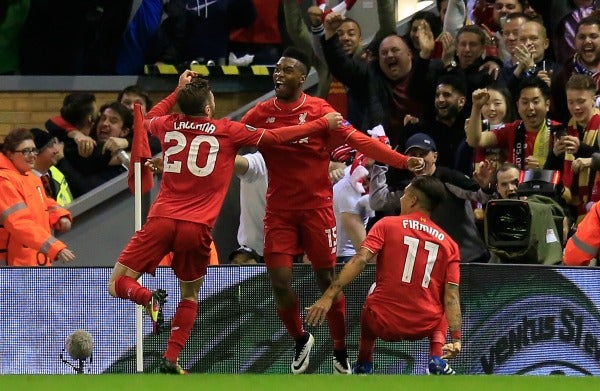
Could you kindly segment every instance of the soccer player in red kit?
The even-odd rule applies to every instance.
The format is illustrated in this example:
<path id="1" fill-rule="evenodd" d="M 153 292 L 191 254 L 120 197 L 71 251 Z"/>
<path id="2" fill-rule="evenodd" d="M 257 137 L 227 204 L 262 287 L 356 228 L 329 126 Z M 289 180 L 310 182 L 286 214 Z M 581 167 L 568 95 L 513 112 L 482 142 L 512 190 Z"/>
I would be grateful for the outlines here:
<path id="1" fill-rule="evenodd" d="M 322 324 L 332 304 L 343 288 L 359 275 L 367 263 L 376 256 L 376 285 L 374 291 L 368 296 L 362 309 L 360 342 L 357 362 L 353 368 L 353 373 L 372 373 L 374 344 L 377 338 L 390 341 L 429 339 L 430 345 L 429 372 L 433 374 L 455 374 L 444 358 L 454 358 L 461 350 L 461 332 L 462 320 L 459 293 L 459 250 L 457 244 L 438 226 L 430 220 L 430 213 L 445 198 L 446 191 L 441 181 L 431 176 L 417 176 L 407 186 L 401 200 L 401 216 L 385 217 L 373 226 L 358 252 L 345 266 L 322 297 L 308 309 L 306 320 L 309 325 Z M 452 342 L 445 344 L 449 325 Z"/>
<path id="2" fill-rule="evenodd" d="M 264 158 L 269 175 L 265 219 L 265 238 L 264 257 L 273 290 L 277 313 L 289 333 L 296 341 L 295 352 L 291 367 L 293 374 L 304 373 L 309 363 L 310 351 L 314 343 L 314 337 L 309 333 L 304 331 L 297 298 L 291 284 L 293 260 L 294 256 L 305 253 L 312 264 L 318 286 L 324 292 L 333 280 L 336 255 L 336 227 L 332 204 L 332 187 L 328 169 L 330 151 L 345 143 L 378 161 L 400 168 L 412 168 L 422 166 L 424 162 L 419 158 L 409 158 L 394 151 L 384 144 L 367 136 L 345 122 L 342 126 L 330 132 L 322 132 L 285 145 L 275 146 L 258 146 Z M 258 127 L 272 128 L 287 125 L 296 125 L 318 118 L 334 110 L 325 100 L 307 95 L 301 90 L 308 71 L 306 54 L 294 48 L 287 48 L 276 65 L 273 77 L 275 85 L 275 98 L 259 103 L 243 117 L 242 122 Z M 328 315 L 328 323 L 334 347 L 333 362 L 333 373 L 351 374 L 346 351 L 345 300 L 342 292 L 335 301 Z"/>
<path id="3" fill-rule="evenodd" d="M 119 257 L 109 281 L 108 291 L 112 296 L 130 300 L 146 307 L 154 323 L 162 321 L 161 309 L 167 294 L 162 290 L 150 291 L 136 281 L 145 272 L 154 275 L 157 265 L 166 254 L 173 252 L 172 268 L 180 283 L 181 299 L 172 320 L 171 333 L 164 356 L 159 366 L 162 373 L 186 374 L 177 362 L 178 356 L 188 339 L 195 321 L 198 307 L 198 295 L 210 258 L 211 232 L 223 203 L 232 176 L 236 152 L 243 146 L 260 146 L 264 144 L 284 143 L 340 126 L 343 118 L 337 113 L 332 113 L 304 125 L 271 130 L 259 129 L 226 119 L 212 119 L 215 108 L 214 97 L 206 80 L 198 78 L 194 72 L 188 70 L 181 75 L 178 88 L 149 112 L 143 126 L 161 141 L 164 158 L 163 177 L 159 193 L 149 212 L 147 221 L 141 230 L 137 231 Z M 176 102 L 184 114 L 168 114 L 172 109 Z"/>

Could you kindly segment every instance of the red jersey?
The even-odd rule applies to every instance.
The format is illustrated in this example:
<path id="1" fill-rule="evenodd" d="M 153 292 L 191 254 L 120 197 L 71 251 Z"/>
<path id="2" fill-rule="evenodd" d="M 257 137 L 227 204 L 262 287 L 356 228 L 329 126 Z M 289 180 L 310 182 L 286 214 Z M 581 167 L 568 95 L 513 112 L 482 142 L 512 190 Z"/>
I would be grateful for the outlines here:
<path id="1" fill-rule="evenodd" d="M 328 121 L 324 118 L 320 118 L 316 121 L 292 128 L 285 128 L 277 132 L 256 128 L 226 119 L 211 119 L 207 117 L 189 117 L 181 114 L 159 115 L 169 111 L 175 103 L 176 93 L 172 93 L 152 109 L 148 115 L 151 120 L 146 122 L 147 127 L 161 142 L 164 160 L 164 168 L 162 181 L 159 193 L 149 212 L 149 217 L 165 217 L 205 224 L 212 228 L 219 213 L 233 173 L 235 155 L 241 147 L 283 142 L 296 139 L 308 134 L 315 133 L 328 128 Z"/>
<path id="2" fill-rule="evenodd" d="M 406 168 L 406 156 L 399 154 L 380 142 L 369 137 L 358 131 L 345 120 L 344 125 L 332 131 L 324 131 L 285 145 L 262 146 L 259 148 L 265 160 L 269 174 L 267 197 L 267 209 L 312 209 L 332 206 L 332 185 L 328 175 L 330 152 L 335 148 L 345 143 L 362 152 L 367 156 L 381 162 L 400 168 Z M 296 125 L 319 118 L 327 113 L 336 111 L 326 101 L 303 93 L 296 102 L 284 103 L 275 98 L 259 103 L 243 117 L 242 122 L 258 127 L 273 128 L 289 125 Z"/>
<path id="3" fill-rule="evenodd" d="M 367 299 L 370 309 L 385 317 L 399 318 L 403 320 L 403 328 L 413 330 L 433 329 L 445 315 L 443 300 L 446 282 L 459 285 L 460 273 L 459 269 L 460 257 L 458 246 L 451 238 L 424 213 L 416 212 L 410 214 L 383 218 L 373 226 L 362 245 L 374 254 L 378 254 L 376 264 L 376 288 Z"/>

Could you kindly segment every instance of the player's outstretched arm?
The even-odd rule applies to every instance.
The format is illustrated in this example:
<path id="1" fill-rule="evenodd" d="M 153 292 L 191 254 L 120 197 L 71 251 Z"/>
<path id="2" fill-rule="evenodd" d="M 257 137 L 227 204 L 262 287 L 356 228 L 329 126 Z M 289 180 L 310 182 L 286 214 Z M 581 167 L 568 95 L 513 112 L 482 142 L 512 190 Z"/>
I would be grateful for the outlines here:
<path id="1" fill-rule="evenodd" d="M 344 266 L 342 270 L 319 300 L 311 306 L 306 308 L 307 312 L 306 323 L 313 326 L 320 325 L 326 320 L 326 316 L 334 301 L 345 286 L 354 280 L 362 271 L 366 265 L 375 255 L 362 246 L 357 254 L 352 257 L 348 263 Z"/>
<path id="2" fill-rule="evenodd" d="M 147 113 L 146 120 L 149 120 L 153 118 L 163 116 L 169 114 L 172 110 L 176 103 L 176 97 L 179 89 L 190 83 L 194 78 L 198 77 L 197 73 L 187 69 L 180 75 L 179 79 L 178 84 L 174 91 L 165 98 L 159 102 Z"/>
<path id="3" fill-rule="evenodd" d="M 273 129 L 262 129 L 263 133 L 257 145 L 266 145 L 281 144 L 292 141 L 315 134 L 327 129 L 332 130 L 341 126 L 343 118 L 338 112 L 331 112 L 318 119 L 306 123 L 301 125 L 297 125 Z"/>
<path id="4" fill-rule="evenodd" d="M 445 314 L 450 330 L 452 342 L 444 345 L 441 349 L 445 352 L 442 358 L 454 358 L 460 353 L 462 346 L 462 338 L 461 334 L 462 322 L 462 316 L 460 306 L 459 286 L 452 283 L 446 283 L 444 293 L 444 300 Z"/>

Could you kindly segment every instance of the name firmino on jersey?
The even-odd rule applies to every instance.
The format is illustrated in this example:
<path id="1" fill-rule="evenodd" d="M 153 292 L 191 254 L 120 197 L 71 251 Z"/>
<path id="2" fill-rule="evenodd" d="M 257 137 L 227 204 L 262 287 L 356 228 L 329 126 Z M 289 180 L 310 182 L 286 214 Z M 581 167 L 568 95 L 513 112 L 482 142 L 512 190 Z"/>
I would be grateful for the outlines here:
<path id="1" fill-rule="evenodd" d="M 174 122 L 174 130 L 197 130 L 202 131 L 206 133 L 212 134 L 216 131 L 216 126 L 210 122 L 202 123 L 197 123 L 186 121 Z"/>

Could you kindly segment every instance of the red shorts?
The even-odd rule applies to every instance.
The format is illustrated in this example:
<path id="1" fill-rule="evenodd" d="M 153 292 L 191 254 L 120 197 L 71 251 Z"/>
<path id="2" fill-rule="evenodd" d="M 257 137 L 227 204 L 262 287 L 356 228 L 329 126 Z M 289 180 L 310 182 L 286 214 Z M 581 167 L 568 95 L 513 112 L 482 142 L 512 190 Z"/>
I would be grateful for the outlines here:
<path id="1" fill-rule="evenodd" d="M 380 311 L 376 311 L 368 304 L 368 300 L 363 307 L 361 315 L 361 329 L 365 329 L 369 333 L 376 337 L 389 342 L 393 342 L 405 340 L 419 340 L 427 338 L 432 342 L 446 343 L 446 338 L 448 326 L 446 317 L 442 316 L 437 324 L 432 327 L 431 326 L 421 327 L 413 321 L 408 322 L 384 310 L 385 315 L 384 317 Z M 410 319 L 410 313 L 406 316 Z"/>
<path id="2" fill-rule="evenodd" d="M 267 268 L 284 267 L 293 267 L 293 257 L 305 253 L 310 261 L 314 269 L 331 268 L 335 267 L 337 246 L 335 217 L 331 207 L 308 210 L 267 210 L 264 218 L 265 238 L 264 257 Z"/>
<path id="3" fill-rule="evenodd" d="M 164 256 L 173 251 L 173 257 L 171 266 L 177 278 L 182 281 L 195 281 L 206 274 L 206 269 L 210 259 L 211 251 L 210 247 L 212 240 L 211 230 L 203 224 L 161 217 L 154 217 L 148 219 L 142 228 L 136 232 L 120 255 L 118 262 L 134 271 L 142 273 L 146 272 L 154 275 L 156 268 Z"/>

